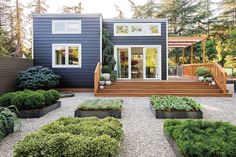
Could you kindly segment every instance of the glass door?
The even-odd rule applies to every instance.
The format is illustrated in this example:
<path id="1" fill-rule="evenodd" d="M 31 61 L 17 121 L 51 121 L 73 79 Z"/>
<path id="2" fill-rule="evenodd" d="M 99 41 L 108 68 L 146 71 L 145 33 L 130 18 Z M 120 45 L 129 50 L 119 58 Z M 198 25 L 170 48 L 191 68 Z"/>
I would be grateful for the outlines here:
<path id="1" fill-rule="evenodd" d="M 116 66 L 117 72 L 117 77 L 120 79 L 130 79 L 130 53 L 129 49 L 131 48 L 116 48 L 115 51 L 115 58 L 117 62 Z"/>

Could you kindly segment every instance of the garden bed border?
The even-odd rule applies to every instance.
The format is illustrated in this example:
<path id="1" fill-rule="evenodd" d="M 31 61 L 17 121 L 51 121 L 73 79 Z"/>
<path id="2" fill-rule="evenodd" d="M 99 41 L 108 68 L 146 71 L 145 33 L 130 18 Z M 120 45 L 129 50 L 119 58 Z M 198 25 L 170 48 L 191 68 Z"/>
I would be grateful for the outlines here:
<path id="1" fill-rule="evenodd" d="M 164 135 L 166 138 L 170 146 L 174 152 L 175 156 L 178 157 L 184 157 L 184 156 L 180 151 L 174 139 L 166 133 L 165 132 L 166 131 L 162 131 L 164 132 Z"/>
<path id="2" fill-rule="evenodd" d="M 103 118 L 110 117 L 119 118 L 120 120 L 121 116 L 121 109 L 119 110 L 85 110 L 77 109 L 74 114 L 75 117 L 90 117 L 94 116 L 98 118 Z"/>
<path id="3" fill-rule="evenodd" d="M 172 112 L 166 111 L 159 111 L 155 110 L 151 102 L 150 104 L 150 108 L 156 119 L 157 118 L 163 118 L 161 119 L 169 118 L 167 119 L 172 118 L 180 119 L 185 118 L 198 119 L 202 119 L 203 117 L 203 112 L 201 111 L 170 111 Z"/>
<path id="4" fill-rule="evenodd" d="M 57 101 L 57 102 L 53 104 L 40 109 L 23 110 L 19 110 L 17 114 L 18 118 L 39 118 L 56 109 L 60 107 L 61 107 L 61 101 Z"/>

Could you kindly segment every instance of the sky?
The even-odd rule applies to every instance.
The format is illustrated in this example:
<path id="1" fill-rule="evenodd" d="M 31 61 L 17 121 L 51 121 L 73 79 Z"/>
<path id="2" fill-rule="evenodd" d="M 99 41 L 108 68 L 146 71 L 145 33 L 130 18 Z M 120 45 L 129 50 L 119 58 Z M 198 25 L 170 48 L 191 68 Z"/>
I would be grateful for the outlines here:
<path id="1" fill-rule="evenodd" d="M 46 1 L 49 6 L 48 11 L 48 13 L 56 13 L 61 12 L 60 9 L 63 6 L 71 6 L 78 5 L 79 2 L 82 2 L 82 6 L 83 10 L 82 13 L 102 13 L 103 17 L 106 18 L 113 18 L 117 16 L 118 14 L 115 9 L 114 5 L 116 5 L 120 6 L 120 7 L 127 18 L 131 18 L 132 15 L 130 9 L 130 5 L 128 1 L 126 0 L 48 0 Z M 145 0 L 133 0 L 134 3 L 138 5 L 144 4 L 147 1 Z M 21 0 L 21 2 L 25 5 L 29 4 L 32 0 Z"/>

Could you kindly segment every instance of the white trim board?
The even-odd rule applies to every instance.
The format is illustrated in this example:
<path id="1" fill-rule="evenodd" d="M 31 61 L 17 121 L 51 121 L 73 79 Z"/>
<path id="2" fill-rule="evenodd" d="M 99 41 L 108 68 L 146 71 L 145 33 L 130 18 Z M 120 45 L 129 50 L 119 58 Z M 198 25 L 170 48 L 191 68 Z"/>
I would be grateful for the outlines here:
<path id="1" fill-rule="evenodd" d="M 162 50 L 161 45 L 114 45 L 114 57 L 117 62 L 117 48 L 127 48 L 128 50 L 128 61 L 129 67 L 128 74 L 129 72 L 128 77 L 129 78 L 118 78 L 118 80 L 128 80 L 132 79 L 131 76 L 131 52 L 132 54 L 131 49 L 133 47 L 142 47 L 143 49 L 143 56 L 144 54 L 143 58 L 147 58 L 144 56 L 146 56 L 145 51 L 146 48 L 157 48 L 158 50 L 158 57 L 157 55 L 158 62 L 158 66 L 157 73 L 159 74 L 158 78 L 146 78 L 146 71 L 145 69 L 143 74 L 143 79 L 148 80 L 161 80 L 162 78 Z M 143 69 L 144 67 L 144 70 L 146 66 L 145 61 L 146 63 L 146 59 L 144 59 Z M 116 64 L 114 69 L 117 70 L 117 64 Z"/>
<path id="2" fill-rule="evenodd" d="M 82 66 L 82 45 L 80 44 L 52 44 L 52 68 L 81 68 Z M 79 62 L 78 60 L 79 64 L 77 65 L 68 65 L 68 47 L 70 46 L 74 46 L 79 48 L 79 54 L 78 58 Z M 55 46 L 64 46 L 66 47 L 65 56 L 65 65 L 56 65 L 55 62 Z"/>

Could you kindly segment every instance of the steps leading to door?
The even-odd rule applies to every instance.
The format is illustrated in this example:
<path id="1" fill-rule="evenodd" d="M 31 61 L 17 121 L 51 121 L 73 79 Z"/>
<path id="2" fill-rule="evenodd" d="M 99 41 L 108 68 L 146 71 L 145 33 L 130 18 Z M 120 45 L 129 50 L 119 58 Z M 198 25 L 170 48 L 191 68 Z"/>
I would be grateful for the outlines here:
<path id="1" fill-rule="evenodd" d="M 97 93 L 95 96 L 113 97 L 117 96 L 118 97 L 122 97 L 123 96 L 128 97 L 130 96 L 139 97 L 155 95 L 173 95 L 178 96 L 209 97 L 221 97 L 232 96 L 232 94 L 227 93 L 223 93 L 222 91 L 217 85 L 211 86 L 207 83 L 201 82 L 174 82 L 162 81 L 158 82 L 152 81 L 154 82 L 148 81 L 116 81 L 118 82 L 114 82 L 111 86 L 106 86 L 105 89 L 99 89 Z"/>

